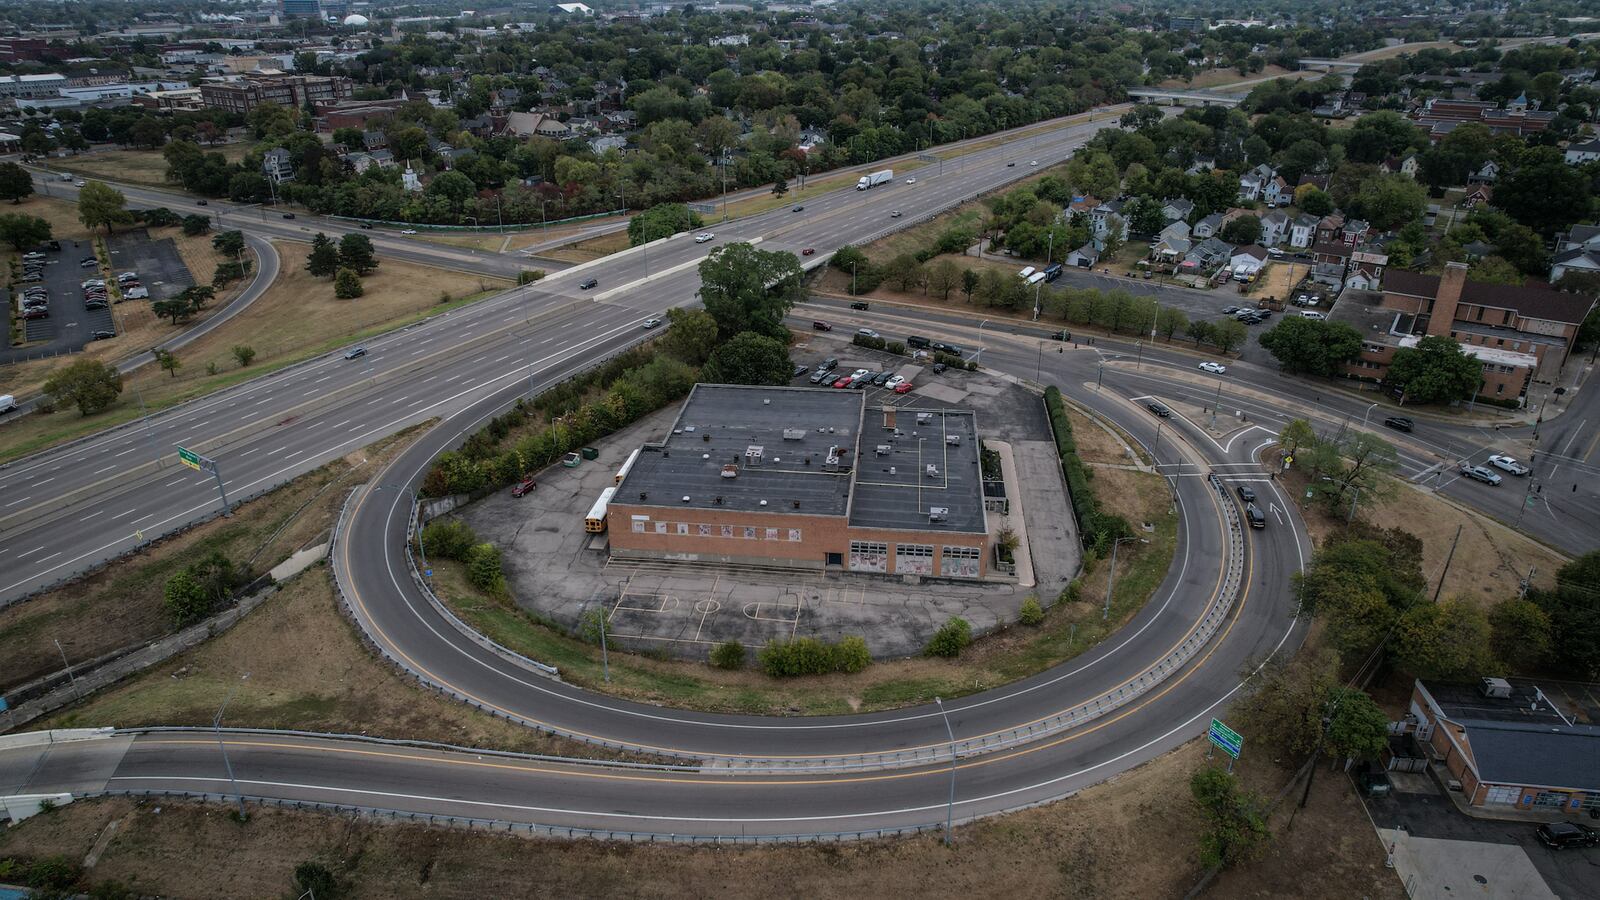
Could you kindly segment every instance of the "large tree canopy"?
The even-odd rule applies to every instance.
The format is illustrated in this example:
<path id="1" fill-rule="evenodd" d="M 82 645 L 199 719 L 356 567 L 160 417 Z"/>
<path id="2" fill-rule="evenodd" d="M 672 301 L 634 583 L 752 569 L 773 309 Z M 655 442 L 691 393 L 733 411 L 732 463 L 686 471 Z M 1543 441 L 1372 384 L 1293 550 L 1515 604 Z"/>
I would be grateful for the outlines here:
<path id="1" fill-rule="evenodd" d="M 802 271 L 794 254 L 782 251 L 764 251 L 742 242 L 725 245 L 712 252 L 698 267 L 702 282 L 699 294 L 707 310 L 717 322 L 721 334 L 725 340 L 748 330 L 781 340 L 787 340 L 787 330 L 782 321 L 799 297 Z"/>

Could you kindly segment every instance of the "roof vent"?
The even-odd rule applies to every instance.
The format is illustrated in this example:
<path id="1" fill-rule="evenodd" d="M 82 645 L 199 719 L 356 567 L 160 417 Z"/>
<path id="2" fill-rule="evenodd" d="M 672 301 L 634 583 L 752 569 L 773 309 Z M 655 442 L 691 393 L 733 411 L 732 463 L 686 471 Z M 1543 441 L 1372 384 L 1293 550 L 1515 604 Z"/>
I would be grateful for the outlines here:
<path id="1" fill-rule="evenodd" d="M 689 503 L 692 498 L 688 495 L 684 495 L 681 499 L 683 503 Z"/>
<path id="2" fill-rule="evenodd" d="M 719 506 L 723 504 L 723 497 L 719 495 L 714 498 L 714 504 Z"/>
<path id="3" fill-rule="evenodd" d="M 764 507 L 768 506 L 768 501 L 764 499 L 759 501 L 759 506 Z"/>
<path id="4" fill-rule="evenodd" d="M 927 464 L 925 468 L 925 474 L 929 477 L 937 477 L 939 474 L 938 466 L 935 464 Z"/>
<path id="5" fill-rule="evenodd" d="M 946 507 L 930 507 L 928 512 L 929 522 L 943 522 L 947 520 L 950 510 Z"/>
<path id="6" fill-rule="evenodd" d="M 738 467 L 734 464 L 726 464 L 721 468 L 720 477 L 727 479 L 737 478 L 738 474 Z"/>
<path id="7" fill-rule="evenodd" d="M 961 434 L 948 434 L 945 438 L 945 443 L 948 445 L 960 445 L 961 441 Z"/>
<path id="8" fill-rule="evenodd" d="M 710 433 L 703 433 L 702 436 L 702 441 L 708 444 L 711 439 Z"/>
<path id="9" fill-rule="evenodd" d="M 762 402 L 763 402 L 763 405 L 770 405 L 771 401 L 770 398 L 764 398 Z"/>
<path id="10" fill-rule="evenodd" d="M 784 428 L 782 434 L 784 440 L 802 440 L 806 435 L 806 430 L 799 428 Z"/>
<path id="11" fill-rule="evenodd" d="M 792 503 L 792 508 L 799 509 L 801 504 L 799 500 L 793 500 Z"/>
<path id="12" fill-rule="evenodd" d="M 648 496 L 647 492 L 642 491 L 638 493 L 640 501 L 647 500 Z"/>

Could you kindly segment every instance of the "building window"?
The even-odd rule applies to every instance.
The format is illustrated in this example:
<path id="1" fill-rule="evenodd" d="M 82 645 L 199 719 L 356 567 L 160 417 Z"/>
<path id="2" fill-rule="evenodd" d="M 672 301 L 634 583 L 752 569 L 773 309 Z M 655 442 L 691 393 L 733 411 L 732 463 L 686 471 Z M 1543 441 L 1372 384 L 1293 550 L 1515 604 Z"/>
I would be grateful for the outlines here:
<path id="1" fill-rule="evenodd" d="M 920 545 L 896 544 L 895 574 L 933 575 L 933 563 L 934 549 L 932 545 Z"/>
<path id="2" fill-rule="evenodd" d="M 1504 383 L 1497 383 L 1495 393 L 1499 395 L 1503 394 L 1504 388 Z"/>
<path id="3" fill-rule="evenodd" d="M 765 540 L 772 541 L 779 540 L 779 536 L 780 532 L 778 528 L 772 527 L 765 528 Z"/>
<path id="4" fill-rule="evenodd" d="M 754 526 L 744 526 L 743 531 L 743 538 L 749 540 L 753 540 L 757 538 L 757 528 Z"/>
<path id="5" fill-rule="evenodd" d="M 697 524 L 697 529 L 698 535 L 702 537 L 710 537 L 713 533 L 713 526 L 706 524 Z"/>
<path id="6" fill-rule="evenodd" d="M 720 528 L 721 537 L 726 538 L 734 538 L 734 533 L 733 526 L 729 525 L 722 525 Z"/>
<path id="7" fill-rule="evenodd" d="M 887 573 L 888 544 L 873 542 L 851 541 L 849 551 L 850 555 L 849 568 L 854 571 Z"/>
<path id="8" fill-rule="evenodd" d="M 645 533 L 648 519 L 645 517 L 636 517 L 632 518 L 632 531 L 635 533 Z"/>
<path id="9" fill-rule="evenodd" d="M 686 536 L 689 532 L 689 523 L 676 523 L 676 533 L 681 536 Z"/>
<path id="10" fill-rule="evenodd" d="M 949 545 L 942 547 L 940 573 L 944 577 L 955 577 L 976 578 L 980 576 L 981 558 L 981 548 Z"/>
<path id="11" fill-rule="evenodd" d="M 660 534 L 666 534 L 668 531 L 668 523 L 661 521 L 654 522 L 655 528 L 655 533 Z"/>
<path id="12" fill-rule="evenodd" d="M 796 529 L 792 528 L 788 530 L 788 540 L 792 542 L 800 542 L 802 539 L 802 533 L 801 529 Z"/>

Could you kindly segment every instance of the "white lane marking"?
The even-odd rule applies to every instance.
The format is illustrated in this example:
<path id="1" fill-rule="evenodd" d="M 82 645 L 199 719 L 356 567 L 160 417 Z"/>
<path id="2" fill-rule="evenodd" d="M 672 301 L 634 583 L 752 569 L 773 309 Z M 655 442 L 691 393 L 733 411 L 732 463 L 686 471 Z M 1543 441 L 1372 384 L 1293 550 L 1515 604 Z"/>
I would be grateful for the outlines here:
<path id="1" fill-rule="evenodd" d="M 42 551 L 46 549 L 46 547 L 42 546 L 18 555 L 19 559 Z"/>
<path id="2" fill-rule="evenodd" d="M 6 508 L 12 506 L 28 501 L 31 497 L 31 495 L 22 497 L 4 504 Z"/>
<path id="3" fill-rule="evenodd" d="M 62 555 L 61 552 L 58 552 L 41 558 L 35 562 L 37 563 L 43 563 Z"/>
<path id="4" fill-rule="evenodd" d="M 495 359 L 494 362 L 501 362 L 510 358 L 511 358 L 511 354 L 507 354 L 502 356 Z"/>
<path id="5" fill-rule="evenodd" d="M 37 487 L 53 481 L 55 480 L 55 477 L 51 476 L 53 477 L 43 479 L 33 483 L 30 487 Z"/>
<path id="6" fill-rule="evenodd" d="M 132 515 L 138 511 L 137 509 L 132 509 L 113 517 L 113 519 L 121 519 L 126 517 Z"/>
<path id="7" fill-rule="evenodd" d="M 183 483 L 187 481 L 187 477 L 181 477 L 165 484 L 168 487 Z"/>
<path id="8" fill-rule="evenodd" d="M 312 384 L 319 384 L 330 379 L 333 376 L 330 374 L 317 379 L 312 382 Z"/>
<path id="9" fill-rule="evenodd" d="M 318 393 L 318 389 L 314 388 L 311 390 L 307 391 L 302 394 L 302 396 L 310 396 L 314 395 Z"/>
<path id="10" fill-rule="evenodd" d="M 79 521 L 86 521 L 95 518 L 104 514 L 105 510 L 100 510 L 85 516 L 81 517 Z"/>
<path id="11" fill-rule="evenodd" d="M 126 455 L 137 451 L 138 447 L 134 446 L 129 448 L 128 449 L 114 454 L 114 457 L 118 457 Z"/>
<path id="12" fill-rule="evenodd" d="M 117 469 L 120 467 L 113 465 L 95 471 L 93 474 L 97 475 Z"/>
<path id="13" fill-rule="evenodd" d="M 238 454 L 241 457 L 249 455 L 256 452 L 261 448 L 258 447 L 252 447 Z"/>
<path id="14" fill-rule="evenodd" d="M 287 449 L 287 445 L 285 445 L 270 451 L 270 455 L 275 455 Z"/>
<path id="15" fill-rule="evenodd" d="M 300 450 L 293 453 L 287 454 L 284 458 L 285 460 L 292 459 L 297 456 L 301 455 L 306 451 Z"/>
<path id="16" fill-rule="evenodd" d="M 351 420 L 347 419 L 335 424 L 331 427 L 337 428 L 346 424 Z"/>

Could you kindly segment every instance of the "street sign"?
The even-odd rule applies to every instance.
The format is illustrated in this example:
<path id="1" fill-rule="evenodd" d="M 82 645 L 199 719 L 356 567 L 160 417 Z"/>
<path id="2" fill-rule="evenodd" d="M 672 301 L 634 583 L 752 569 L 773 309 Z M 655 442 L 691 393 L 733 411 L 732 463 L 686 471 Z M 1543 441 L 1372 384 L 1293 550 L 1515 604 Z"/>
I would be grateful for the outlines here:
<path id="1" fill-rule="evenodd" d="M 1238 759 L 1242 748 L 1242 737 L 1236 732 L 1218 720 L 1212 718 L 1208 732 L 1209 741 L 1234 759 Z"/>
<path id="2" fill-rule="evenodd" d="M 181 463 L 197 471 L 201 470 L 201 457 L 192 451 L 180 446 L 178 449 L 178 457 Z"/>

